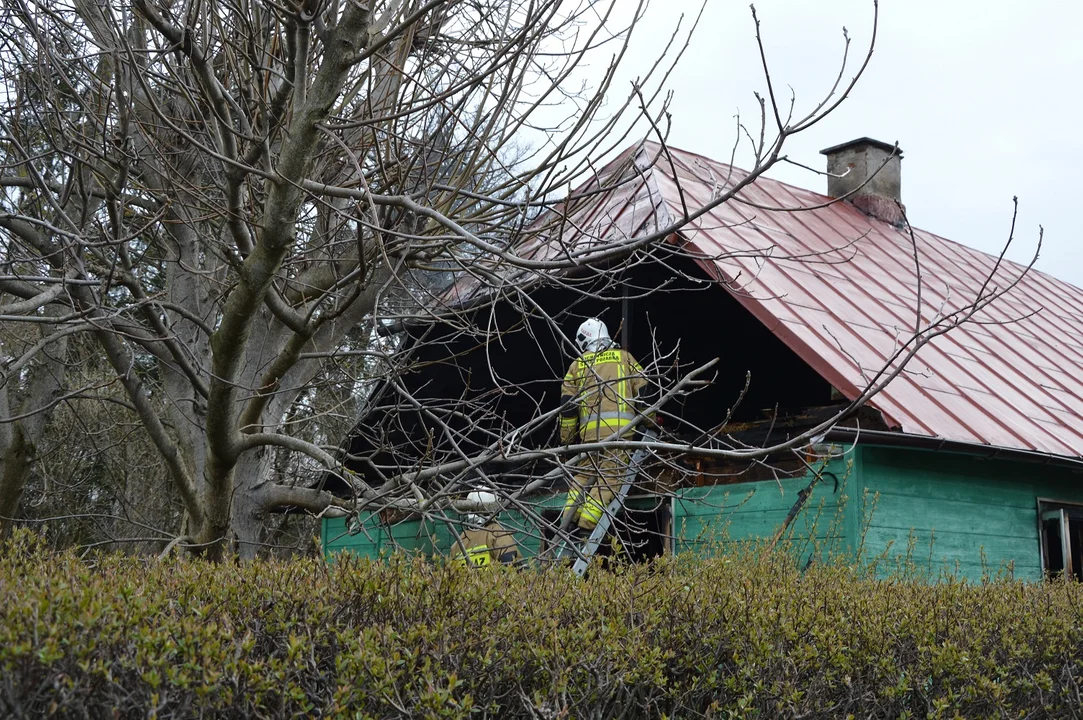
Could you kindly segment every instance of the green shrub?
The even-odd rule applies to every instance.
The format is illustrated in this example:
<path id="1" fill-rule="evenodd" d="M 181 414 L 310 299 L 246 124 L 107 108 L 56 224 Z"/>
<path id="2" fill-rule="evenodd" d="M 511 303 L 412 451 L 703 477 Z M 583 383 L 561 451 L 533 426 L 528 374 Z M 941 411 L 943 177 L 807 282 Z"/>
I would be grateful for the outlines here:
<path id="1" fill-rule="evenodd" d="M 667 560 L 576 580 L 565 569 L 485 571 L 398 557 L 382 563 L 340 556 L 331 567 L 318 560 L 212 565 L 183 559 L 159 562 L 107 555 L 82 560 L 70 553 L 52 554 L 32 535 L 18 534 L 0 555 L 0 715 L 22 717 L 432 717 L 622 717 L 1071 716 L 1080 708 L 1079 678 L 1083 676 L 1082 589 L 1073 583 L 1027 584 L 997 580 L 981 585 L 870 580 L 843 566 L 816 565 L 800 573 L 785 553 L 759 554 L 752 550 L 715 559 Z"/>

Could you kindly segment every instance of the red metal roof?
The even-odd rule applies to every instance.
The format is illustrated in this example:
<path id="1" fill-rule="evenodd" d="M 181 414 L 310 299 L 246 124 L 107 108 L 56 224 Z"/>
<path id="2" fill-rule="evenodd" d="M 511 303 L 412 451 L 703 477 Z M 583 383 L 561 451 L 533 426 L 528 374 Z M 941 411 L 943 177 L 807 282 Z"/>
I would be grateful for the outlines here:
<path id="1" fill-rule="evenodd" d="M 770 208 L 815 208 L 831 198 L 762 177 L 739 193 L 737 201 L 725 202 L 680 230 L 686 247 L 754 315 L 831 384 L 852 399 L 912 332 L 915 320 L 918 278 L 909 232 L 866 215 L 845 201 L 798 212 Z M 890 425 L 906 433 L 1074 457 L 1083 456 L 1083 290 L 1032 269 L 1013 290 L 969 322 L 931 341 L 870 404 L 881 411 Z M 629 172 L 631 159 L 638 167 L 632 180 L 613 192 L 588 198 L 571 210 L 558 242 L 535 237 L 516 252 L 536 259 L 553 258 L 616 241 L 624 242 L 669 225 L 683 215 L 681 193 L 691 213 L 748 175 L 744 171 L 688 152 L 669 148 L 672 159 L 657 156 L 660 146 L 646 142 L 615 159 L 602 173 Z M 915 228 L 921 271 L 921 315 L 925 323 L 970 303 L 996 265 L 995 257 Z M 1024 267 L 1004 261 L 992 282 L 1003 288 L 1022 274 Z M 452 289 L 460 301 L 477 290 L 475 282 L 465 278 Z"/>

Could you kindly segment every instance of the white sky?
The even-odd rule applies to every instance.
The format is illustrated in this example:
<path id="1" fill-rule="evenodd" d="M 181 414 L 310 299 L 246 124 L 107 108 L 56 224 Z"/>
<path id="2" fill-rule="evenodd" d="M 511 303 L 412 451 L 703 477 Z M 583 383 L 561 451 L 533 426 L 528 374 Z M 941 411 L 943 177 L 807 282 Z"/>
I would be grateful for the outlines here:
<path id="1" fill-rule="evenodd" d="M 1033 2 L 990 0 L 882 0 L 876 47 L 870 66 L 851 97 L 831 116 L 787 144 L 787 155 L 811 167 L 824 168 L 823 148 L 863 136 L 900 144 L 903 151 L 902 198 L 913 225 L 987 252 L 997 253 L 1008 236 L 1013 194 L 1019 196 L 1020 214 L 1011 259 L 1026 262 L 1034 252 L 1040 223 L 1046 233 L 1037 268 L 1083 288 L 1083 237 L 1078 220 L 1083 162 L 1083 137 L 1078 127 L 1083 106 L 1083 3 L 1078 0 L 1037 0 Z M 750 10 L 746 1 L 710 0 L 689 48 L 666 86 L 673 91 L 671 145 L 724 161 L 729 158 L 734 139 L 734 114 L 753 121 L 758 109 L 752 93 L 764 88 Z M 855 71 L 871 36 L 872 0 L 758 0 L 757 5 L 776 91 L 795 91 L 798 116 L 815 106 L 838 72 L 844 24 L 851 34 L 851 64 Z M 632 53 L 613 92 L 623 100 L 632 78 L 645 71 L 683 11 L 686 27 L 699 9 L 698 0 L 655 0 L 637 34 Z M 782 164 L 769 176 L 824 193 L 827 178 Z M 749 167 L 748 155 L 737 155 L 738 166 Z"/>

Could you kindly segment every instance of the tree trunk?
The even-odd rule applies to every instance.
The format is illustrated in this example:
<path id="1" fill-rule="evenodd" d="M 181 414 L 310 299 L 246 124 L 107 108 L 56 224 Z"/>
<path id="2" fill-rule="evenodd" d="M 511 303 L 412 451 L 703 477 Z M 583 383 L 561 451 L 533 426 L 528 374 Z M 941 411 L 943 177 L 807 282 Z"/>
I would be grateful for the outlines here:
<path id="1" fill-rule="evenodd" d="M 268 447 L 253 450 L 243 455 L 237 464 L 234 473 L 234 480 L 236 489 L 231 516 L 233 535 L 238 556 L 243 560 L 255 559 L 263 546 L 264 534 L 263 521 L 265 510 L 259 489 L 271 479 L 273 453 Z"/>
<path id="2" fill-rule="evenodd" d="M 9 534 L 15 522 L 26 481 L 34 455 L 34 446 L 27 437 L 22 423 L 15 423 L 11 433 L 11 439 L 3 450 L 0 460 L 2 467 L 0 471 L 0 540 L 5 539 Z"/>
<path id="3" fill-rule="evenodd" d="M 160 463 L 153 462 L 157 458 L 147 458 L 141 443 L 130 441 L 119 448 L 117 463 L 121 472 L 115 484 L 117 488 L 117 519 L 113 524 L 113 535 L 120 541 L 118 550 L 133 555 L 156 555 L 167 545 L 178 524 L 178 499 Z"/>
<path id="4" fill-rule="evenodd" d="M 196 553 L 214 561 L 221 561 L 227 553 L 230 525 L 231 506 L 234 499 L 234 463 L 223 461 L 213 449 L 208 454 L 203 473 L 204 480 L 200 500 L 202 518 L 197 522 L 191 539 L 196 546 Z"/>
<path id="5" fill-rule="evenodd" d="M 7 536 L 15 522 L 27 480 L 36 457 L 36 448 L 51 416 L 54 402 L 61 389 L 66 369 L 64 359 L 67 352 L 67 338 L 62 338 L 42 350 L 37 362 L 31 366 L 24 396 L 14 415 L 17 419 L 7 424 L 0 434 L 0 532 L 0 541 Z M 12 417 L 8 384 L 15 380 L 9 376 L 0 391 L 0 411 L 5 419 Z M 53 307 L 46 311 L 53 315 L 57 312 Z"/>

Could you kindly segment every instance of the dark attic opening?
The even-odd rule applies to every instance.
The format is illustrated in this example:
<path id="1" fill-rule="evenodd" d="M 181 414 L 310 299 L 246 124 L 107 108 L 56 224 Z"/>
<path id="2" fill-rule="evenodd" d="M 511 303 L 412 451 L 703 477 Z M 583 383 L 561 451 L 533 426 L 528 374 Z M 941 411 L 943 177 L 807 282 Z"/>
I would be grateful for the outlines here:
<path id="1" fill-rule="evenodd" d="M 414 349 L 408 371 L 375 391 L 349 445 L 350 468 L 375 486 L 395 475 L 478 452 L 511 427 L 525 429 L 514 437 L 518 448 L 549 448 L 557 443 L 557 421 L 530 424 L 532 420 L 557 406 L 562 378 L 578 352 L 570 343 L 581 320 L 597 316 L 606 322 L 615 341 L 631 351 L 645 368 L 655 363 L 667 383 L 717 357 L 718 362 L 706 376 L 710 384 L 668 402 L 663 409 L 663 432 L 672 440 L 701 444 L 711 433 L 757 446 L 784 441 L 835 413 L 846 400 L 689 257 L 679 256 L 641 263 L 598 281 L 599 291 L 586 282 L 573 287 L 557 284 L 536 288 L 522 307 L 503 301 L 473 310 L 472 331 L 436 323 L 410 330 Z M 684 479 L 672 479 L 666 484 L 714 484 L 724 477 L 737 481 L 756 479 L 757 466 L 711 469 L 710 463 L 691 461 Z M 543 460 L 516 467 L 505 465 L 480 468 L 485 478 L 511 488 L 522 484 L 554 467 Z M 877 427 L 872 418 L 861 427 Z M 483 403 L 487 412 L 475 411 Z"/>

